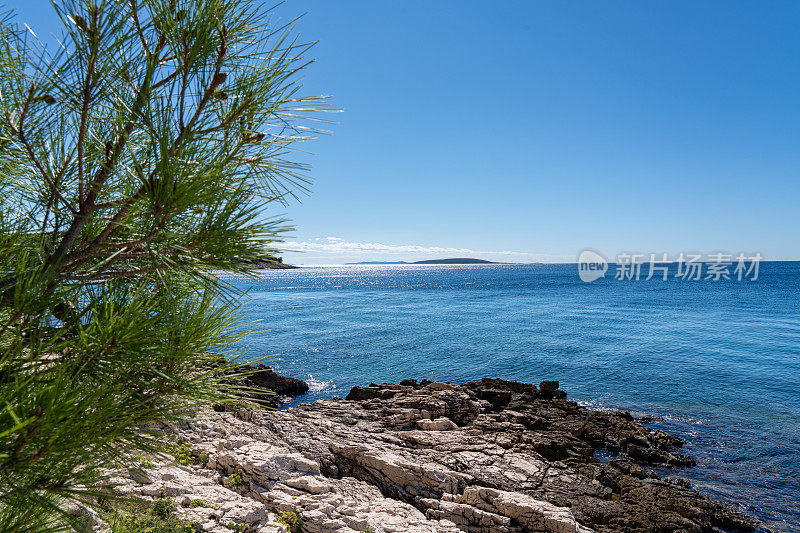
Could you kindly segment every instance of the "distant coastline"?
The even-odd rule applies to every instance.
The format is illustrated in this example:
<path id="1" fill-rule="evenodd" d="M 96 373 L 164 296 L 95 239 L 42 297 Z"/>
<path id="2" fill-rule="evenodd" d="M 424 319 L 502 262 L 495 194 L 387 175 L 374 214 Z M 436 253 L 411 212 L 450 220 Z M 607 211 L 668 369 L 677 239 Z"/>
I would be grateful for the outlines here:
<path id="1" fill-rule="evenodd" d="M 444 259 L 436 259 L 415 261 L 411 262 L 403 261 L 371 261 L 344 263 L 347 265 L 427 265 L 450 264 L 502 264 L 491 261 L 473 258 L 446 258 Z"/>

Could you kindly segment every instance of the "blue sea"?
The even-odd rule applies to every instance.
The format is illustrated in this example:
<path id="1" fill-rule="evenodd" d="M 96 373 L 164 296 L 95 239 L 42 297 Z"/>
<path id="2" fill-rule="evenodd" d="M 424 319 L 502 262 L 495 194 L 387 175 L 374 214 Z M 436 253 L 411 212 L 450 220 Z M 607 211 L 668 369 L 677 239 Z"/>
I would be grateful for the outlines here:
<path id="1" fill-rule="evenodd" d="M 243 311 L 261 330 L 245 341 L 251 357 L 276 356 L 270 362 L 279 372 L 308 380 L 313 390 L 294 402 L 346 395 L 352 386 L 414 378 L 460 383 L 488 376 L 537 383 L 545 379 L 559 380 L 571 398 L 593 408 L 620 408 L 656 417 L 653 425 L 687 439 L 686 452 L 698 460 L 697 467 L 674 470 L 670 474 L 687 478 L 701 491 L 727 501 L 761 519 L 771 531 L 800 531 L 800 262 L 762 262 L 758 280 L 689 281 L 681 279 L 617 280 L 609 276 L 587 284 L 579 279 L 577 265 L 365 266 L 315 267 L 257 272 L 257 279 L 232 279 L 232 284 L 247 291 Z"/>

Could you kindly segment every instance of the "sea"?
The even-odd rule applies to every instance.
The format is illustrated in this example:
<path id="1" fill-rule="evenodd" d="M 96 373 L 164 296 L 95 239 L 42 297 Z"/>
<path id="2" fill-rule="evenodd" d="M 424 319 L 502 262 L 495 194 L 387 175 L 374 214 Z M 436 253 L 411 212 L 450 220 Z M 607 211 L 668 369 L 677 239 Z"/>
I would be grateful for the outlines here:
<path id="1" fill-rule="evenodd" d="M 570 398 L 594 409 L 620 409 L 654 417 L 651 425 L 686 439 L 685 452 L 698 460 L 697 466 L 662 473 L 688 479 L 694 487 L 762 520 L 765 531 L 800 531 L 800 262 L 761 262 L 757 278 L 683 279 L 671 268 L 666 278 L 616 279 L 611 273 L 590 283 L 580 280 L 577 264 L 492 265 L 352 265 L 257 271 L 254 278 L 229 277 L 230 284 L 243 292 L 242 314 L 255 331 L 238 345 L 248 359 L 271 357 L 267 362 L 281 373 L 308 381 L 312 390 L 285 406 L 347 394 L 352 386 L 414 378 L 461 383 L 488 377 L 535 383 L 557 379 Z"/>

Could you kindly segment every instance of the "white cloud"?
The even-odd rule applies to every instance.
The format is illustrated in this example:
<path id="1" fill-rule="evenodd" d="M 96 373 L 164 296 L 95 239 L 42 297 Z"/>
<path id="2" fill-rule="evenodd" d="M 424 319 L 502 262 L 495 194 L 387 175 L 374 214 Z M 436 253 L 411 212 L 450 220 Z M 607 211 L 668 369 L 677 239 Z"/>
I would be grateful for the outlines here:
<path id="1" fill-rule="evenodd" d="M 350 242 L 338 237 L 327 236 L 323 239 L 317 238 L 311 240 L 295 243 L 286 243 L 286 252 L 291 253 L 303 252 L 292 258 L 296 262 L 304 262 L 307 258 L 315 262 L 344 258 L 348 260 L 382 260 L 417 259 L 421 257 L 435 257 L 439 258 L 454 257 L 472 257 L 490 260 L 514 262 L 552 262 L 572 259 L 563 258 L 544 254 L 515 251 L 492 251 L 440 246 L 425 246 L 410 244 L 399 245 L 374 242 Z"/>

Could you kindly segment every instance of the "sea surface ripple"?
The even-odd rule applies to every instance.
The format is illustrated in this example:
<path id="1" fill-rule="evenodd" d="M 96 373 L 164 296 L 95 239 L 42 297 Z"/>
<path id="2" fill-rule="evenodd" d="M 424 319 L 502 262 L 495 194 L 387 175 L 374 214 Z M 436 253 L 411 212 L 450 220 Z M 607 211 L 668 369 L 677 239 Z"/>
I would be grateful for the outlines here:
<path id="1" fill-rule="evenodd" d="M 310 381 L 312 390 L 295 402 L 347 394 L 351 386 L 413 378 L 460 382 L 493 377 L 537 383 L 544 379 L 558 379 L 571 398 L 593 407 L 620 408 L 655 416 L 654 426 L 687 438 L 686 452 L 699 460 L 695 468 L 674 470 L 670 474 L 687 478 L 698 488 L 760 518 L 773 531 L 800 531 L 800 262 L 763 263 L 757 281 L 614 280 L 609 277 L 590 283 L 580 282 L 576 265 L 374 266 L 311 267 L 298 269 L 258 271 L 256 279 L 232 278 L 232 284 L 248 292 L 243 309 L 249 319 L 258 320 L 260 331 L 244 342 L 250 357 L 277 356 L 269 362 L 280 372 Z"/>

